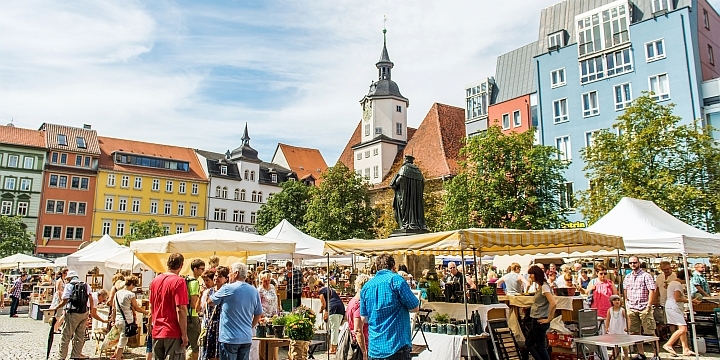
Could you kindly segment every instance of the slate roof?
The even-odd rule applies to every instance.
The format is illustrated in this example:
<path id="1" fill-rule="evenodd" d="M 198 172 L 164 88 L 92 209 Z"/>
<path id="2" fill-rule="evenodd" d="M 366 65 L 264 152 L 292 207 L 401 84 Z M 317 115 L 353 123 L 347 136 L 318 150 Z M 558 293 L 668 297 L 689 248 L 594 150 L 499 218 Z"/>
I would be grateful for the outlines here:
<path id="1" fill-rule="evenodd" d="M 46 144 L 47 148 L 82 153 L 86 153 L 100 155 L 101 151 L 98 142 L 98 137 L 95 130 L 68 126 L 55 124 L 43 123 L 39 130 L 44 131 Z M 77 137 L 84 137 L 86 148 L 81 148 L 77 146 Z M 67 145 L 60 145 L 58 141 L 58 135 L 65 135 L 66 139 Z"/>
<path id="2" fill-rule="evenodd" d="M 99 136 L 98 140 L 101 151 L 99 159 L 99 168 L 112 171 L 136 173 L 200 181 L 207 181 L 207 179 L 198 158 L 193 149 L 189 148 L 131 140 L 106 137 Z M 127 154 L 140 155 L 170 160 L 184 161 L 189 163 L 189 171 L 185 171 L 164 169 L 128 164 L 116 164 L 112 156 L 116 152 L 121 152 Z"/>
<path id="3" fill-rule="evenodd" d="M 196 149 L 196 152 L 207 159 L 207 164 L 208 172 L 211 176 L 224 177 L 239 180 L 243 179 L 242 178 L 236 161 L 228 160 L 224 154 L 204 150 Z M 276 164 L 265 162 L 261 162 L 259 166 L 260 170 L 258 181 L 262 184 L 277 185 L 291 178 L 296 178 L 295 174 L 290 170 Z M 220 169 L 221 165 L 227 165 L 227 175 L 222 175 Z M 271 174 L 276 172 L 278 181 L 273 184 Z"/>
<path id="4" fill-rule="evenodd" d="M 308 175 L 312 175 L 316 180 L 316 184 L 319 185 L 322 181 L 321 175 L 328 167 L 322 155 L 318 149 L 306 148 L 279 143 L 277 149 L 281 150 L 291 170 L 297 175 L 299 179 L 305 179 Z"/>
<path id="5" fill-rule="evenodd" d="M 398 85 L 394 81 L 390 80 L 378 80 L 371 85 L 367 97 L 370 98 L 396 97 L 399 97 L 407 102 L 407 99 L 400 93 Z"/>
<path id="6" fill-rule="evenodd" d="M 536 91 L 535 77 L 533 58 L 540 53 L 539 47 L 539 43 L 536 41 L 502 55 L 497 58 L 495 81 L 497 96 L 494 103 L 499 103 L 532 93 Z"/>
<path id="7" fill-rule="evenodd" d="M 46 148 L 45 134 L 41 131 L 16 127 L 13 125 L 9 126 L 0 126 L 0 144 L 5 144 L 23 146 L 41 148 Z"/>

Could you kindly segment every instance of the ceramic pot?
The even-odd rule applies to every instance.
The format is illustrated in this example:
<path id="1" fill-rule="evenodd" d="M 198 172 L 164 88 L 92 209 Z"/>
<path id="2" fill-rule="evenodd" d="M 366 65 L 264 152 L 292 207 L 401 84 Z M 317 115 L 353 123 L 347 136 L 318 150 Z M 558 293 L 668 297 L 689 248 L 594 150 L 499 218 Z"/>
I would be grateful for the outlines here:
<path id="1" fill-rule="evenodd" d="M 446 329 L 446 334 L 449 335 L 456 335 L 457 333 L 457 329 L 456 325 L 449 323 L 451 324 L 447 324 Z"/>
<path id="2" fill-rule="evenodd" d="M 437 333 L 444 334 L 446 334 L 447 324 L 443 323 L 437 325 Z"/>
<path id="3" fill-rule="evenodd" d="M 267 327 L 264 325 L 258 325 L 256 329 L 256 337 L 261 338 L 265 338 L 267 333 Z"/>
<path id="4" fill-rule="evenodd" d="M 491 305 L 492 303 L 492 295 L 481 295 L 481 298 L 482 304 L 487 305 Z"/>

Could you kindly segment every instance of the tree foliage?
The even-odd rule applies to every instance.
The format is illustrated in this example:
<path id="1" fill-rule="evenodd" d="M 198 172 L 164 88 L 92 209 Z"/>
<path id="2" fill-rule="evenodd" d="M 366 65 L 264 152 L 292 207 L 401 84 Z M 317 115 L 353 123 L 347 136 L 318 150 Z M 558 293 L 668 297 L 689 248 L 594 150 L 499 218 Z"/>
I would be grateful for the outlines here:
<path id="1" fill-rule="evenodd" d="M 423 173 L 425 178 L 424 197 L 423 196 L 425 221 L 429 231 L 433 232 L 445 230 L 442 220 L 442 214 L 444 206 L 443 194 L 444 194 L 443 184 L 441 179 L 430 179 Z M 393 204 L 394 192 L 391 188 L 386 188 L 378 191 L 373 197 L 374 208 L 377 218 L 376 225 L 374 230 L 378 238 L 386 238 L 390 236 L 394 230 L 399 228 L 394 216 Z"/>
<path id="2" fill-rule="evenodd" d="M 14 217 L 4 216 L 0 216 L 0 258 L 18 253 L 28 254 L 32 254 L 35 248 L 35 246 L 31 235 L 27 230 L 27 225 L 23 223 L 22 218 L 18 216 Z"/>
<path id="3" fill-rule="evenodd" d="M 123 238 L 125 241 L 125 245 L 129 245 L 129 243 L 136 240 L 140 240 L 153 238 L 163 236 L 165 235 L 165 229 L 154 219 L 150 219 L 140 222 L 134 222 L 130 224 L 130 231 Z"/>
<path id="4" fill-rule="evenodd" d="M 492 126 L 483 134 L 467 139 L 465 146 L 461 150 L 460 173 L 446 184 L 445 204 L 443 218 L 446 229 L 459 229 L 472 227 L 493 228 L 534 229 L 557 228 L 566 220 L 560 201 L 560 196 L 565 180 L 563 173 L 568 165 L 557 158 L 557 150 L 550 146 L 534 145 L 534 131 L 504 135 L 499 126 Z"/>
<path id="5" fill-rule="evenodd" d="M 267 233 L 284 219 L 288 221 L 301 231 L 305 229 L 305 221 L 304 219 L 310 199 L 310 188 L 301 182 L 297 181 L 287 181 L 281 184 L 282 190 L 268 199 L 267 203 L 263 204 L 257 213 L 257 221 L 256 226 L 258 233 L 263 234 Z"/>
<path id="6" fill-rule="evenodd" d="M 703 129 L 697 121 L 680 126 L 681 117 L 673 115 L 674 104 L 662 105 L 657 103 L 649 93 L 645 92 L 633 102 L 612 126 L 612 131 L 605 129 L 595 135 L 593 145 L 582 150 L 581 155 L 586 164 L 584 168 L 585 175 L 590 181 L 590 190 L 578 192 L 579 208 L 591 224 L 611 210 L 624 196 L 653 201 L 663 209 L 689 224 L 715 232 L 719 230 L 720 212 L 719 186 L 717 181 L 720 177 L 720 151 L 715 145 L 711 136 L 712 128 Z"/>
<path id="7" fill-rule="evenodd" d="M 335 166 L 330 168 L 323 174 L 321 186 L 311 189 L 311 199 L 304 219 L 306 223 L 305 230 L 310 235 L 323 240 L 337 240 L 353 238 L 371 238 L 375 236 L 373 229 L 375 222 L 375 214 L 369 201 L 368 186 L 361 177 L 352 171 L 339 161 Z"/>

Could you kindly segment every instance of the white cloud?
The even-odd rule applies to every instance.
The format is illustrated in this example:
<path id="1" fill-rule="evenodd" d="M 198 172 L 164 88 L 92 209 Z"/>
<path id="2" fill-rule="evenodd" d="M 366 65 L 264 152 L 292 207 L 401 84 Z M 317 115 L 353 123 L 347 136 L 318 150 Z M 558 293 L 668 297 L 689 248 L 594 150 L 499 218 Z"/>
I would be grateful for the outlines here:
<path id="1" fill-rule="evenodd" d="M 225 3 L 153 1 L 142 2 L 82 1 L 77 2 L 27 1 L 0 4 L 0 121 L 7 122 L 13 117 L 17 126 L 36 128 L 44 121 L 78 126 L 90 122 L 102 135 L 173 144 L 222 152 L 238 146 L 244 124 L 248 121 L 252 143 L 264 160 L 270 160 L 277 142 L 319 148 L 330 164 L 336 160 L 362 114 L 358 103 L 377 74 L 374 66 L 382 47 L 382 16 L 388 15 L 388 49 L 395 66 L 393 76 L 404 96 L 410 98 L 409 125 L 417 126 L 435 101 L 463 107 L 464 85 L 494 74 L 496 56 L 537 39 L 540 10 L 557 0 L 457 1 L 450 2 L 416 1 L 369 2 L 322 0 L 318 1 L 230 2 Z"/>

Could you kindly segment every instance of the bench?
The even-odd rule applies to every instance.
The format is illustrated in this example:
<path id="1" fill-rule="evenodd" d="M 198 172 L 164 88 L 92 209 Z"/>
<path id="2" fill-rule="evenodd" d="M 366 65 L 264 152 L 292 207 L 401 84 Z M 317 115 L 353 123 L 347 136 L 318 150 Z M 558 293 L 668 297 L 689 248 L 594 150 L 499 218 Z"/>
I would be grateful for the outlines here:
<path id="1" fill-rule="evenodd" d="M 308 353 L 308 359 L 315 359 L 313 355 L 317 348 L 319 346 L 324 344 L 324 341 L 312 340 L 309 346 Z"/>

